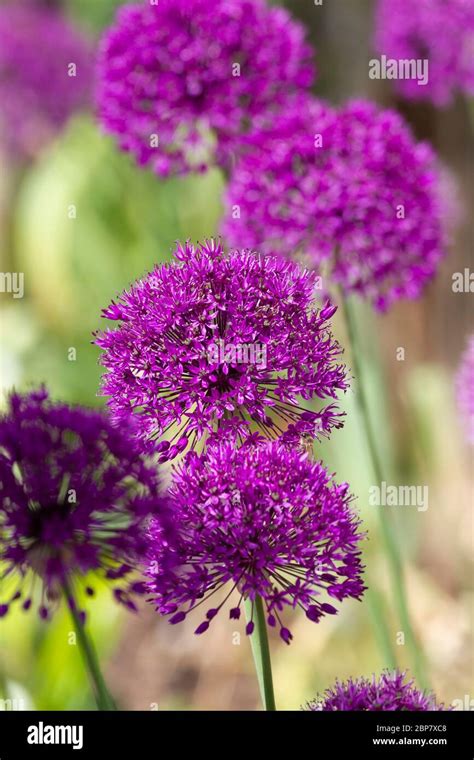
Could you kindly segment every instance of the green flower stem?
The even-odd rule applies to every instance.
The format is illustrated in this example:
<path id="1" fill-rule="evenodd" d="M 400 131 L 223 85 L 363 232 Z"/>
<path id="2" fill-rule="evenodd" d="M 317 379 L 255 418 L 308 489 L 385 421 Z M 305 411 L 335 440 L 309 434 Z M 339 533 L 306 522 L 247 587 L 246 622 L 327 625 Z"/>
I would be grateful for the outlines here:
<path id="1" fill-rule="evenodd" d="M 3 668 L 0 667 L 0 698 L 4 699 L 8 699 L 9 695 L 8 692 L 7 681 Z"/>
<path id="2" fill-rule="evenodd" d="M 369 613 L 372 620 L 378 645 L 383 657 L 383 665 L 391 670 L 395 670 L 398 665 L 396 656 L 389 628 L 386 622 L 386 618 L 382 599 L 380 593 L 375 589 L 369 587 L 365 593 L 364 598 L 367 604 Z"/>
<path id="3" fill-rule="evenodd" d="M 73 622 L 82 656 L 92 684 L 97 705 L 98 710 L 103 711 L 115 711 L 117 708 L 112 698 L 109 693 L 101 671 L 96 651 L 92 641 L 87 633 L 84 625 L 80 619 L 75 601 L 69 581 L 65 580 L 63 583 L 63 589 Z"/>
<path id="4" fill-rule="evenodd" d="M 385 510 L 381 507 L 378 511 L 380 528 L 387 554 L 395 602 L 400 622 L 413 658 L 415 674 L 421 687 L 428 688 L 424 659 L 422 652 L 418 644 L 411 622 L 408 607 L 403 572 L 403 568 L 396 540 Z M 342 302 L 349 340 L 352 352 L 353 366 L 356 377 L 355 395 L 366 436 L 374 475 L 379 486 L 383 482 L 382 468 L 378 452 L 378 447 L 372 429 L 359 356 L 356 321 L 351 302 L 349 298 L 342 296 Z"/>
<path id="5" fill-rule="evenodd" d="M 257 597 L 253 602 L 250 600 L 245 600 L 245 608 L 247 620 L 251 621 L 253 612 L 253 621 L 256 627 L 250 637 L 253 656 L 258 679 L 263 706 L 266 711 L 275 711 L 276 709 L 273 685 L 269 644 L 266 623 L 265 614 L 261 597 Z"/>

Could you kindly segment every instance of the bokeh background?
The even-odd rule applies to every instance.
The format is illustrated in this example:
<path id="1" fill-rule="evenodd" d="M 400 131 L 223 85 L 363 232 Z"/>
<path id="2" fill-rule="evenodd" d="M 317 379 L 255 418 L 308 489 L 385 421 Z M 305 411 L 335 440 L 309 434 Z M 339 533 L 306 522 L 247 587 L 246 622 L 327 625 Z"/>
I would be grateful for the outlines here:
<path id="1" fill-rule="evenodd" d="M 368 80 L 368 61 L 372 56 L 373 3 L 368 0 L 325 0 L 320 7 L 307 0 L 288 0 L 287 7 L 306 24 L 320 71 L 315 92 L 335 104 L 359 95 L 401 110 L 419 138 L 430 140 L 456 179 L 462 211 L 452 249 L 420 301 L 400 303 L 382 317 L 360 304 L 358 311 L 373 420 L 389 483 L 428 485 L 430 506 L 423 512 L 411 507 L 387 507 L 401 547 L 411 615 L 427 660 L 430 682 L 442 701 L 462 700 L 467 710 L 474 695 L 473 652 L 473 512 L 472 449 L 468 448 L 455 402 L 454 375 L 468 335 L 472 330 L 472 294 L 452 292 L 452 274 L 472 267 L 474 178 L 473 128 L 467 103 L 460 97 L 446 110 L 398 101 L 388 82 Z M 62 133 L 33 159 L 23 163 L 4 155 L 0 187 L 0 270 L 25 273 L 25 298 L 0 293 L 1 390 L 26 389 L 45 381 L 56 398 L 100 407 L 98 349 L 91 344 L 91 333 L 100 326 L 100 311 L 116 294 L 158 262 L 169 260 L 176 238 L 198 240 L 217 233 L 224 179 L 216 169 L 203 175 L 162 180 L 134 166 L 97 127 L 91 110 L 74 116 Z M 202 638 L 193 635 L 193 620 L 172 628 L 146 605 L 137 616 L 122 612 L 105 595 L 95 601 L 90 623 L 110 687 L 123 709 L 253 709 L 260 706 L 249 641 L 222 615 Z M 294 710 L 341 677 L 379 672 L 384 666 L 366 604 L 348 601 L 337 616 L 316 627 L 299 615 L 293 622 L 294 643 L 288 648 L 279 639 L 271 642 L 278 707 Z M 6 696 L 36 709 L 95 709 L 78 650 L 67 642 L 71 626 L 66 610 L 46 624 L 17 611 L 0 622 L 0 684 Z M 386 563 L 374 507 L 369 506 L 370 464 L 351 393 L 343 400 L 348 422 L 316 451 L 342 479 L 350 483 L 370 537 L 366 547 L 367 581 L 378 591 L 394 643 L 399 629 L 392 603 Z M 72 0 L 57 3 L 95 41 L 120 3 L 116 0 Z M 406 645 L 396 645 L 401 666 L 411 666 Z M 343 324 L 336 317 L 336 330 L 343 345 L 347 345 Z M 397 349 L 405 348 L 405 360 L 397 360 Z M 71 203 L 77 208 L 76 219 L 69 216 Z"/>

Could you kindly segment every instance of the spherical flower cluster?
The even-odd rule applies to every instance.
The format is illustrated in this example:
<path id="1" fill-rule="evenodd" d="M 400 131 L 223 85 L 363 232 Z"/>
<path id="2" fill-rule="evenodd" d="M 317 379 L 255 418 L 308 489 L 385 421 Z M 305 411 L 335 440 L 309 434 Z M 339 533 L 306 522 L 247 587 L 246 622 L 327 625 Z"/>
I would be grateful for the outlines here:
<path id="1" fill-rule="evenodd" d="M 328 321 L 336 309 L 328 303 L 319 309 L 314 306 L 314 276 L 293 262 L 258 254 L 249 250 L 233 250 L 227 256 L 219 242 L 210 240 L 196 248 L 190 244 L 178 245 L 175 254 L 178 261 L 159 266 L 103 311 L 104 316 L 119 323 L 117 327 L 99 334 L 95 342 L 105 350 L 100 360 L 108 372 L 103 377 L 102 390 L 118 425 L 134 416 L 136 433 L 146 449 L 160 451 L 162 460 L 171 459 L 202 438 L 209 437 L 240 442 L 256 431 L 271 439 L 283 436 L 287 440 L 309 435 L 328 434 L 332 427 L 342 425 L 335 403 L 313 412 L 300 407 L 299 398 L 335 399 L 338 391 L 347 387 L 345 366 L 336 362 L 342 351 L 329 332 Z"/>
<path id="2" fill-rule="evenodd" d="M 161 0 L 155 4 L 127 5 L 120 9 L 115 23 L 106 33 L 102 42 L 98 68 L 98 87 L 97 98 L 99 117 L 105 129 L 116 136 L 122 149 L 133 154 L 140 165 L 148 165 L 159 175 L 205 169 L 209 163 L 216 162 L 229 169 L 234 153 L 240 150 L 243 136 L 257 115 L 282 103 L 289 92 L 309 88 L 314 78 L 311 47 L 304 41 L 304 29 L 282 8 L 271 8 L 261 0 Z"/>
<path id="3" fill-rule="evenodd" d="M 335 685 L 326 691 L 324 695 L 308 705 L 309 710 L 320 711 L 422 711 L 445 710 L 444 705 L 437 704 L 435 696 L 420 690 L 416 687 L 413 680 L 407 680 L 406 673 L 386 671 L 378 679 L 374 676 L 370 679 L 362 677 L 355 679 L 350 678 L 345 682 L 336 681 Z"/>
<path id="4" fill-rule="evenodd" d="M 34 156 L 64 125 L 71 114 L 89 103 L 92 78 L 91 47 L 82 34 L 67 21 L 58 10 L 44 6 L 25 3 L 7 3 L 0 8 L 0 97 L 2 104 L 0 120 L 0 142 L 6 150 L 18 155 Z"/>
<path id="5" fill-rule="evenodd" d="M 338 112 L 321 103 L 300 97 L 289 102 L 287 110 L 270 126 L 263 124 L 253 136 L 253 148 L 241 158 L 232 175 L 226 198 L 226 212 L 222 232 L 230 245 L 255 247 L 262 252 L 305 255 L 320 274 L 341 285 L 346 293 L 356 292 L 372 301 L 377 309 L 384 309 L 402 297 L 416 298 L 434 273 L 447 245 L 447 229 L 443 216 L 440 175 L 434 153 L 426 143 L 417 143 L 400 115 L 390 110 L 382 110 L 366 101 L 351 102 Z"/>
<path id="6" fill-rule="evenodd" d="M 86 595 L 94 596 L 93 577 L 111 586 L 116 600 L 134 610 L 133 593 L 143 593 L 143 583 L 133 579 L 133 571 L 145 550 L 147 525 L 150 515 L 158 513 L 162 507 L 156 468 L 148 467 L 141 461 L 131 440 L 123 431 L 115 429 L 102 413 L 51 402 L 44 389 L 25 395 L 11 394 L 8 409 L 0 420 L 0 618 L 6 615 L 12 603 L 19 602 L 25 611 L 31 608 L 40 585 L 39 615 L 44 619 L 48 618 L 66 591 L 79 585 L 84 587 Z"/>
<path id="7" fill-rule="evenodd" d="M 243 600 L 262 599 L 269 627 L 279 626 L 281 638 L 288 644 L 293 636 L 280 617 L 286 607 L 303 609 L 309 620 L 318 623 L 325 614 L 333 615 L 338 611 L 331 602 L 351 597 L 359 600 L 364 592 L 359 544 L 363 536 L 359 531 L 359 522 L 351 508 L 347 484 L 336 484 L 322 465 L 297 448 L 273 442 L 261 444 L 245 444 L 238 449 L 227 443 L 210 446 L 202 456 L 190 451 L 183 464 L 175 473 L 170 493 L 170 511 L 177 523 L 172 542 L 163 537 L 159 520 L 154 521 L 150 539 L 149 588 L 159 613 L 171 615 L 170 624 L 181 622 L 192 610 L 203 605 L 203 620 L 194 633 L 202 634 L 233 593 L 237 597 L 229 612 L 230 619 L 239 619 Z M 254 627 L 253 613 L 246 627 L 247 634 L 252 634 Z M 219 595 L 213 605 L 210 600 L 225 586 L 225 596 Z"/>
<path id="8" fill-rule="evenodd" d="M 418 60 L 427 61 L 428 82 L 419 85 L 417 78 L 398 78 L 392 82 L 401 95 L 412 100 L 429 100 L 438 106 L 445 106 L 452 101 L 457 91 L 474 95 L 474 5 L 471 0 L 418 0 L 414 3 L 409 0 L 379 0 L 376 14 L 375 45 L 379 53 L 395 60 Z"/>
<path id="9" fill-rule="evenodd" d="M 466 437 L 469 443 L 474 444 L 474 335 L 470 335 L 467 346 L 460 363 L 456 378 L 456 389 L 459 412 L 461 416 L 466 433 Z"/>

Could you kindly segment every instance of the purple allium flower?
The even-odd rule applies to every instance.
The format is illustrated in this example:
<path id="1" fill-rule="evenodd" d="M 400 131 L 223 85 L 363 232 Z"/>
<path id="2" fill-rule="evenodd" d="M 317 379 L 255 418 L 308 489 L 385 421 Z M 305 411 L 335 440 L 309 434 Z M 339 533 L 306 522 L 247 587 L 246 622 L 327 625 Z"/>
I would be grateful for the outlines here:
<path id="1" fill-rule="evenodd" d="M 468 340 L 468 344 L 462 357 L 455 381 L 458 406 L 466 433 L 466 437 L 469 443 L 474 444 L 474 335 L 471 335 Z"/>
<path id="2" fill-rule="evenodd" d="M 293 636 L 280 618 L 285 606 L 302 608 L 310 620 L 317 623 L 325 615 L 338 613 L 332 603 L 349 597 L 360 599 L 364 591 L 359 545 L 363 535 L 359 530 L 360 522 L 351 508 L 348 485 L 335 483 L 324 467 L 299 449 L 274 442 L 258 445 L 245 444 L 237 449 L 229 443 L 210 446 L 202 456 L 190 452 L 175 473 L 170 492 L 170 511 L 175 521 L 173 542 L 163 539 L 159 519 L 153 522 L 151 530 L 148 575 L 151 579 L 148 585 L 157 609 L 161 614 L 171 614 L 170 624 L 181 622 L 195 608 L 204 605 L 202 610 L 204 619 L 194 633 L 203 633 L 234 592 L 234 602 L 229 612 L 230 619 L 240 619 L 242 599 L 262 598 L 269 626 L 279 626 L 281 638 L 288 644 Z M 255 623 L 250 619 L 245 632 L 251 635 Z M 225 596 L 219 593 L 225 586 Z"/>
<path id="3" fill-rule="evenodd" d="M 216 162 L 228 168 L 235 152 L 240 150 L 242 138 L 258 115 L 281 104 L 289 93 L 310 87 L 314 78 L 311 47 L 306 43 L 304 29 L 284 9 L 268 7 L 262 0 L 162 0 L 157 4 L 127 5 L 119 10 L 115 24 L 105 35 L 102 43 L 98 69 L 98 108 L 100 120 L 107 131 L 117 136 L 121 149 L 132 153 L 140 165 L 149 165 L 159 175 L 205 169 L 209 163 Z"/>
<path id="4" fill-rule="evenodd" d="M 0 140 L 8 150 L 21 155 L 33 156 L 62 128 L 72 113 L 88 104 L 92 80 L 91 46 L 77 29 L 72 26 L 57 9 L 25 2 L 21 4 L 8 3 L 0 8 L 0 98 L 2 103 L 0 121 Z"/>
<path id="5" fill-rule="evenodd" d="M 131 595 L 143 592 L 143 584 L 133 580 L 132 571 L 144 553 L 147 525 L 151 514 L 156 514 L 161 507 L 156 469 L 148 466 L 141 460 L 132 441 L 124 432 L 113 427 L 101 412 L 51 402 L 46 391 L 42 389 L 26 395 L 10 394 L 8 409 L 0 420 L 0 618 L 7 613 L 11 603 L 18 602 L 26 611 L 31 607 L 38 583 L 42 590 L 39 612 L 43 619 L 48 618 L 61 597 L 63 584 L 84 587 L 87 596 L 94 595 L 94 577 L 111 585 L 116 600 L 132 610 L 135 606 Z"/>
<path id="6" fill-rule="evenodd" d="M 253 432 L 259 432 L 270 438 L 325 434 L 342 424 L 336 405 L 332 404 L 318 412 L 305 410 L 298 405 L 298 398 L 336 399 L 337 391 L 347 388 L 346 368 L 337 362 L 342 350 L 330 335 L 328 321 L 337 308 L 328 303 L 319 310 L 314 305 L 314 276 L 295 263 L 245 250 L 235 250 L 226 255 L 220 243 L 210 239 L 196 248 L 189 243 L 178 245 L 175 254 L 178 261 L 157 267 L 103 311 L 104 316 L 119 323 L 117 327 L 99 334 L 95 342 L 105 350 L 100 360 L 107 370 L 103 378 L 102 393 L 110 397 L 108 403 L 118 424 L 134 415 L 136 432 L 146 449 L 161 451 L 162 461 L 171 459 L 204 436 L 227 440 L 231 437 L 240 442 Z"/>
<path id="7" fill-rule="evenodd" d="M 336 112 L 326 105 L 302 96 L 288 102 L 288 107 L 271 126 L 262 122 L 253 136 L 254 148 L 241 157 L 232 175 L 226 198 L 226 212 L 222 232 L 230 245 L 254 247 L 263 253 L 304 254 L 320 274 L 341 285 L 346 293 L 355 292 L 369 299 L 380 311 L 402 297 L 415 298 L 433 275 L 445 251 L 448 226 L 443 217 L 442 178 L 432 150 L 426 143 L 416 143 L 402 117 L 394 111 L 380 109 L 370 102 L 356 101 Z"/>
<path id="8" fill-rule="evenodd" d="M 333 687 L 325 691 L 324 695 L 308 705 L 308 709 L 316 711 L 422 711 L 445 710 L 444 705 L 437 704 L 434 694 L 423 692 L 416 687 L 413 680 L 408 680 L 406 673 L 386 671 L 378 679 L 374 676 L 370 679 L 362 677 L 355 679 L 350 678 L 345 682 L 336 681 Z"/>
<path id="9" fill-rule="evenodd" d="M 438 106 L 445 106 L 453 100 L 456 90 L 470 95 L 474 94 L 474 5 L 472 0 L 408 0 L 379 0 L 376 15 L 375 46 L 379 53 L 396 60 L 428 60 L 428 83 L 419 86 L 417 79 L 394 79 L 394 85 L 399 93 L 406 98 L 415 100 L 428 99 Z"/>

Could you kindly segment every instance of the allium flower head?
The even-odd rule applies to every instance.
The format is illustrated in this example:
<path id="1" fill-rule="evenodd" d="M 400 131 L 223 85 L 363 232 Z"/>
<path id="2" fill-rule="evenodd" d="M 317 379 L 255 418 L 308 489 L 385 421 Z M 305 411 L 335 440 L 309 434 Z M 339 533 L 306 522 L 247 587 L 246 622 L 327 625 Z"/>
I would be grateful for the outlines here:
<path id="1" fill-rule="evenodd" d="M 471 0 L 393 0 L 379 0 L 376 14 L 375 45 L 379 53 L 396 60 L 426 60 L 428 64 L 428 83 L 420 85 L 415 78 L 394 80 L 393 85 L 402 96 L 415 100 L 429 100 L 438 106 L 445 106 L 452 101 L 457 91 L 474 95 L 474 5 Z"/>
<path id="2" fill-rule="evenodd" d="M 362 677 L 355 679 L 350 678 L 345 682 L 336 681 L 333 687 L 325 691 L 324 695 L 308 705 L 309 710 L 320 711 L 422 711 L 445 710 L 444 705 L 437 704 L 434 694 L 423 692 L 416 687 L 413 680 L 407 678 L 407 674 L 397 671 L 392 672 L 386 671 L 378 679 L 374 676 L 370 679 Z"/>
<path id="3" fill-rule="evenodd" d="M 117 424 L 134 414 L 136 432 L 146 448 L 162 451 L 162 460 L 171 459 L 203 437 L 241 441 L 254 431 L 269 438 L 327 434 L 332 427 L 341 425 L 336 405 L 332 404 L 318 412 L 305 410 L 298 405 L 299 398 L 335 399 L 338 391 L 347 388 L 345 367 L 337 363 L 341 350 L 329 332 L 328 321 L 336 309 L 329 304 L 318 310 L 314 303 L 314 276 L 293 262 L 262 256 L 250 250 L 235 250 L 226 255 L 220 243 L 210 240 L 196 248 L 188 243 L 176 247 L 176 262 L 160 266 L 125 292 L 102 313 L 106 318 L 118 322 L 118 326 L 99 334 L 95 342 L 105 350 L 100 360 L 108 372 L 103 377 L 102 393 L 110 397 L 108 402 Z"/>
<path id="4" fill-rule="evenodd" d="M 302 96 L 289 100 L 287 109 L 270 125 L 263 123 L 253 135 L 254 148 L 242 156 L 232 175 L 226 198 L 227 211 L 221 232 L 231 245 L 255 247 L 263 253 L 304 254 L 322 275 L 341 285 L 347 293 L 356 292 L 370 300 L 381 310 L 402 297 L 415 298 L 433 275 L 445 251 L 447 231 L 443 218 L 440 175 L 433 151 L 426 143 L 417 143 L 400 115 L 393 111 L 380 109 L 370 102 L 353 101 L 337 112 L 319 102 Z"/>
<path id="5" fill-rule="evenodd" d="M 456 378 L 456 389 L 459 412 L 462 418 L 464 427 L 466 432 L 466 437 L 469 443 L 474 444 L 474 335 L 470 335 L 467 346 L 460 363 Z"/>
<path id="6" fill-rule="evenodd" d="M 144 3 L 121 7 L 114 24 L 106 33 L 102 43 L 98 69 L 99 83 L 97 97 L 99 116 L 106 130 L 116 136 L 122 149 L 132 153 L 140 164 L 150 166 L 157 174 L 181 173 L 193 169 L 201 170 L 214 161 L 226 167 L 230 165 L 233 153 L 239 150 L 243 134 L 262 111 L 275 108 L 290 92 L 309 87 L 313 81 L 312 48 L 304 41 L 304 29 L 283 8 L 272 8 L 261 0 L 161 0 L 156 4 Z"/>
<path id="7" fill-rule="evenodd" d="M 0 617 L 6 615 L 11 604 L 17 602 L 26 610 L 32 606 L 38 586 L 42 589 L 39 613 L 43 619 L 48 618 L 60 599 L 64 585 L 72 586 L 83 585 L 88 596 L 94 595 L 93 576 L 111 586 L 116 600 L 134 610 L 133 593 L 143 593 L 142 583 L 133 580 L 133 570 L 144 551 L 146 527 L 151 514 L 159 512 L 161 502 L 155 468 L 148 467 L 141 461 L 131 440 L 124 432 L 113 427 L 102 413 L 51 402 L 45 389 L 25 395 L 11 394 L 8 409 L 0 419 Z"/>
<path id="8" fill-rule="evenodd" d="M 359 544 L 363 536 L 359 530 L 359 522 L 351 508 L 348 484 L 336 484 L 322 465 L 297 448 L 272 442 L 259 445 L 245 444 L 237 449 L 228 443 L 210 446 L 205 454 L 189 453 L 180 468 L 176 470 L 170 494 L 170 511 L 176 523 L 173 542 L 163 539 L 159 520 L 154 521 L 150 540 L 149 587 L 158 612 L 171 615 L 170 624 L 181 622 L 196 607 L 201 607 L 204 620 L 194 632 L 200 634 L 207 630 L 211 621 L 232 596 L 233 600 L 229 613 L 230 619 L 240 619 L 243 599 L 262 598 L 269 626 L 279 626 L 281 638 L 288 644 L 293 637 L 281 618 L 286 607 L 303 609 L 310 621 L 318 623 L 325 614 L 337 614 L 333 603 L 349 597 L 360 599 L 364 590 Z M 246 633 L 252 634 L 254 627 L 253 619 L 247 623 Z"/>
<path id="9" fill-rule="evenodd" d="M 41 5 L 25 2 L 21 3 L 7 3 L 0 8 L 0 98 L 1 102 L 0 127 L 0 140 L 6 149 L 20 155 L 32 156 L 62 128 L 72 113 L 88 104 L 92 80 L 91 47 L 87 40 L 62 15 L 58 10 Z"/>

